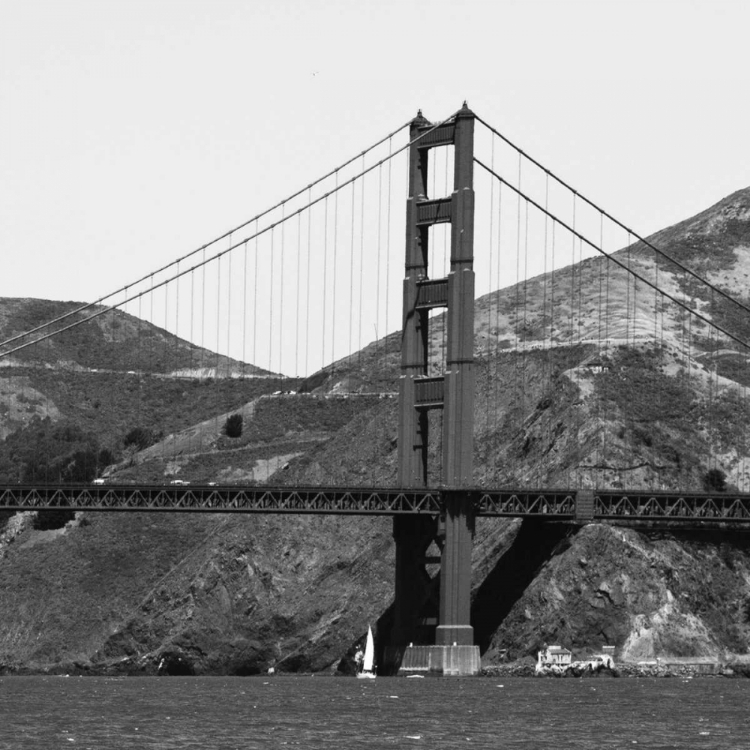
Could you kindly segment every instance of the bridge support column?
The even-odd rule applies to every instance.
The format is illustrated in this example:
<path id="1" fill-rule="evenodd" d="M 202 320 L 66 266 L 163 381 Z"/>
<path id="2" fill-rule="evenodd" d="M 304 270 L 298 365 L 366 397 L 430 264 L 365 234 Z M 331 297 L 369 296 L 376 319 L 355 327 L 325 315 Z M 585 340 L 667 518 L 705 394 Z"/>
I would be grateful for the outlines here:
<path id="1" fill-rule="evenodd" d="M 393 640 L 404 645 L 415 640 L 420 624 L 420 614 L 428 596 L 427 587 L 430 581 L 425 569 L 426 553 L 434 537 L 435 529 L 435 518 L 407 515 L 394 517 L 394 536 L 396 543 L 396 587 Z"/>
<path id="2" fill-rule="evenodd" d="M 442 484 L 444 488 L 445 539 L 441 560 L 439 620 L 434 645 L 415 644 L 405 650 L 400 671 L 435 671 L 445 674 L 476 674 L 479 670 L 479 650 L 473 643 L 473 629 L 470 623 L 471 559 L 474 525 L 474 512 L 462 489 L 472 486 L 474 379 L 473 369 L 474 317 L 473 228 L 474 222 L 473 163 L 474 114 L 465 105 L 451 122 L 433 128 L 420 114 L 412 123 L 408 198 L 400 397 L 399 448 L 399 483 L 403 488 L 427 485 L 428 423 L 426 409 L 443 408 Z M 397 553 L 396 596 L 396 622 L 392 641 L 403 640 L 408 621 L 419 618 L 417 590 L 429 587 L 429 578 L 419 580 L 413 556 L 422 554 L 414 540 L 401 533 L 398 519 L 394 520 Z M 427 199 L 428 152 L 434 147 L 454 145 L 454 189 L 450 198 Z M 451 222 L 451 248 L 450 269 L 447 279 L 430 279 L 428 259 L 429 226 L 446 221 Z M 429 347 L 429 309 L 445 307 L 446 355 L 443 377 L 428 377 Z"/>
<path id="3" fill-rule="evenodd" d="M 474 337 L 474 282 L 473 259 L 474 199 L 473 182 L 473 146 L 474 114 L 465 106 L 456 116 L 455 145 L 454 191 L 451 197 L 451 265 L 448 284 L 447 337 L 446 373 L 444 381 L 443 442 L 443 481 L 444 485 L 445 537 L 441 568 L 440 613 L 435 646 L 446 650 L 452 674 L 466 675 L 478 673 L 480 668 L 479 647 L 474 645 L 473 628 L 470 623 L 471 563 L 474 529 L 474 510 L 463 489 L 471 486 L 473 477 L 474 374 L 473 369 Z"/>
<path id="4" fill-rule="evenodd" d="M 460 493 L 446 492 L 445 539 L 441 565 L 440 610 L 439 623 L 436 633 L 436 644 L 443 646 L 473 646 L 473 628 L 470 623 L 471 559 L 474 529 L 474 513 Z"/>

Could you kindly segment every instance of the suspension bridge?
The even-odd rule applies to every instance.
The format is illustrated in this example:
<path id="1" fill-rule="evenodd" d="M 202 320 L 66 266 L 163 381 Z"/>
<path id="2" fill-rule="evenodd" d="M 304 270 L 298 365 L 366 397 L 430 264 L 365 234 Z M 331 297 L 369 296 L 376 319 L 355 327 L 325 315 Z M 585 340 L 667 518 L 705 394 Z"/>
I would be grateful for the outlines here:
<path id="1" fill-rule="evenodd" d="M 474 674 L 480 668 L 470 620 L 471 549 L 475 521 L 489 515 L 566 522 L 610 521 L 741 526 L 750 522 L 746 314 L 745 304 L 685 264 L 682 257 L 638 235 L 530 156 L 466 106 L 435 124 L 420 115 L 310 185 L 212 241 L 106 296 L 9 335 L 0 344 L 4 434 L 23 428 L 35 414 L 54 414 L 56 406 L 42 385 L 76 353 L 76 377 L 106 378 L 117 372 L 136 382 L 138 419 L 146 420 L 146 380 L 229 383 L 254 394 L 244 413 L 235 388 L 210 406 L 221 418 L 191 418 L 189 404 L 167 437 L 113 465 L 97 482 L 67 481 L 59 466 L 0 485 L 0 509 L 17 510 L 159 511 L 392 515 L 396 545 L 395 620 L 386 657 L 391 669 L 433 669 L 448 674 Z M 263 408 L 289 426 L 325 401 L 350 402 L 363 395 L 369 404 L 341 444 L 315 455 L 316 474 L 295 450 L 266 480 L 215 481 L 190 471 L 195 458 L 221 453 L 220 419 L 240 409 L 250 423 Z M 426 565 L 440 563 L 438 627 L 425 632 Z M 730 491 L 700 483 L 702 478 L 729 474 Z M 698 449 L 684 443 L 685 426 L 699 434 Z"/>

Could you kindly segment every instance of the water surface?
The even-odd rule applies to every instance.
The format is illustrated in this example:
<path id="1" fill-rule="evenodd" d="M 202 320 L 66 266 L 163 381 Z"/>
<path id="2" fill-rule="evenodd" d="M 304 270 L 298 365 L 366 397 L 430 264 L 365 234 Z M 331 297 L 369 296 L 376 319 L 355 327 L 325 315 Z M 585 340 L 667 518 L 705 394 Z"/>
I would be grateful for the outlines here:
<path id="1" fill-rule="evenodd" d="M 259 748 L 505 748 L 598 750 L 612 748 L 648 749 L 688 748 L 750 750 L 750 680 L 712 679 L 536 679 L 440 678 L 428 679 L 382 678 L 367 681 L 350 678 L 280 676 L 235 678 L 0 677 L 0 748 L 17 750 L 72 748 L 79 750 L 109 750 L 129 748 L 168 750 L 189 748 L 239 750 Z"/>

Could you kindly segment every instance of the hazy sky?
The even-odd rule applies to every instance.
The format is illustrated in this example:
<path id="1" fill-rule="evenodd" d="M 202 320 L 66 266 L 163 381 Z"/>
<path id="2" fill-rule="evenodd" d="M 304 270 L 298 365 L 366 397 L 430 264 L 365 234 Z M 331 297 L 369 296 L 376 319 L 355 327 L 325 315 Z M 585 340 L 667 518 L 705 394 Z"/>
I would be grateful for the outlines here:
<path id="1" fill-rule="evenodd" d="M 750 183 L 750 65 L 747 58 L 750 5 L 746 0 L 551 0 L 376 0 L 0 0 L 0 296 L 90 300 L 191 250 L 296 190 L 423 110 L 427 117 L 439 120 L 459 108 L 462 101 L 571 183 L 644 235 L 682 219 Z"/>

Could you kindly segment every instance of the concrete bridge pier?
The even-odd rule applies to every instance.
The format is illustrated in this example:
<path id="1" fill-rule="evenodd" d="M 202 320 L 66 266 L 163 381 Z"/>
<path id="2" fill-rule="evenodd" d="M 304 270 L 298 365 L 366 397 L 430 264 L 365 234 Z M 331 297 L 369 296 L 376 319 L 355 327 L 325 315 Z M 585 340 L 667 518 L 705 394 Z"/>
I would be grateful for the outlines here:
<path id="1" fill-rule="evenodd" d="M 471 562 L 474 528 L 474 514 L 472 508 L 460 492 L 446 492 L 445 499 L 444 538 L 441 563 L 440 583 L 439 623 L 436 629 L 434 645 L 412 645 L 405 650 L 399 674 L 437 673 L 448 676 L 466 676 L 478 674 L 481 667 L 479 648 L 474 642 L 474 633 L 470 621 Z"/>
<path id="2" fill-rule="evenodd" d="M 457 492 L 446 493 L 445 539 L 441 567 L 439 624 L 436 630 L 435 641 L 438 646 L 473 646 L 473 628 L 470 623 L 471 559 L 474 529 L 474 517 L 471 507 L 467 507 L 465 499 Z"/>

